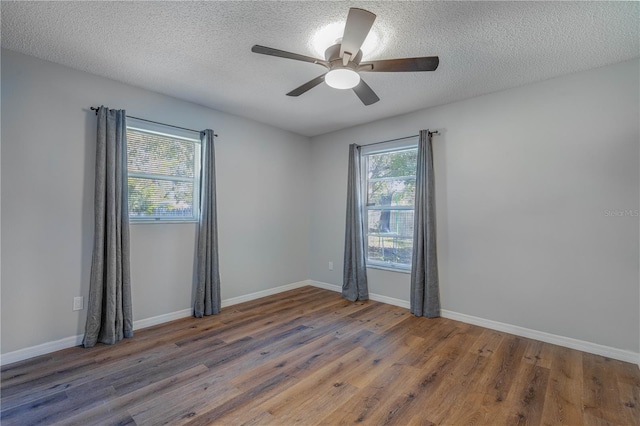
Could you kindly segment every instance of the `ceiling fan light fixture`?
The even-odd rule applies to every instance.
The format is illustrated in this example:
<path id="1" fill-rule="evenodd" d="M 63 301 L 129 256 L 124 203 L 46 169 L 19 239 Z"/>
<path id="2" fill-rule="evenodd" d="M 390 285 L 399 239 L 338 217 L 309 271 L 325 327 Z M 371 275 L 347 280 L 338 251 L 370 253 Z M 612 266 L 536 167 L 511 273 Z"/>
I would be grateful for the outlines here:
<path id="1" fill-rule="evenodd" d="M 325 76 L 325 81 L 330 87 L 338 89 L 350 89 L 356 86 L 360 83 L 360 77 L 358 73 L 351 69 L 345 68 L 341 68 L 337 69 L 334 69 L 328 72 Z"/>

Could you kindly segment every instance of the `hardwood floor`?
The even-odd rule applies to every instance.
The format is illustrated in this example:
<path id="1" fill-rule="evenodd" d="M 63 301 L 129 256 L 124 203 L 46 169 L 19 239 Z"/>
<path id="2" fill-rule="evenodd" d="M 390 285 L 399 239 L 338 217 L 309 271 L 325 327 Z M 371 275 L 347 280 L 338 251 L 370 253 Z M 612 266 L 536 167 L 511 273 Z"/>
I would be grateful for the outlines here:
<path id="1" fill-rule="evenodd" d="M 203 319 L 188 318 L 142 330 L 114 346 L 99 345 L 91 349 L 73 348 L 2 367 L 1 419 L 2 425 L 53 424 L 223 424 L 384 424 L 407 425 L 597 424 L 640 425 L 640 372 L 635 365 L 445 319 L 426 319 L 412 316 L 406 309 L 371 301 L 352 303 L 345 301 L 336 293 L 311 287 L 306 287 L 223 309 L 221 314 Z"/>

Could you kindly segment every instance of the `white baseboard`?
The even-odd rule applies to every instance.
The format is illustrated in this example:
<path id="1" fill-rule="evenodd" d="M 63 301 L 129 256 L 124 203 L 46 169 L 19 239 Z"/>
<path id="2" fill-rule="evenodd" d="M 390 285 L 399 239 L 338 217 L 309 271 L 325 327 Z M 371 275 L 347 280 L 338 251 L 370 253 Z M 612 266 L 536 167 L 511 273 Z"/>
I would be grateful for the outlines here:
<path id="1" fill-rule="evenodd" d="M 311 280 L 302 281 L 280 286 L 256 292 L 249 294 L 228 299 L 223 299 L 220 306 L 224 307 L 229 306 L 245 302 L 272 295 L 298 288 L 311 285 Z"/>
<path id="2" fill-rule="evenodd" d="M 60 350 L 81 345 L 84 335 L 76 335 L 26 348 L 3 354 L 0 357 L 0 365 L 4 366 L 9 364 Z M 309 285 L 312 285 L 310 280 L 307 280 L 280 286 L 257 292 L 237 297 L 221 300 L 221 306 L 224 307 L 234 305 L 298 288 Z M 134 321 L 133 326 L 134 330 L 137 330 L 148 327 L 191 316 L 193 315 L 193 308 L 188 308 L 182 310 Z"/>
<path id="3" fill-rule="evenodd" d="M 76 335 L 30 347 L 25 348 L 11 352 L 6 353 L 1 355 L 0 360 L 0 364 L 2 366 L 27 359 L 64 349 L 80 345 L 82 345 L 83 335 Z"/>
<path id="4" fill-rule="evenodd" d="M 409 302 L 404 300 L 390 297 L 373 293 L 369 293 L 369 299 L 380 302 L 409 309 Z M 341 293 L 343 288 L 340 286 L 317 281 L 309 280 L 309 285 Z"/>
<path id="5" fill-rule="evenodd" d="M 630 351 L 611 347 L 568 337 L 562 336 L 527 328 L 468 315 L 446 310 L 441 310 L 442 317 L 459 321 L 507 333 L 577 350 L 627 362 L 637 364 L 640 354 Z"/>
<path id="6" fill-rule="evenodd" d="M 490 320 L 446 310 L 441 310 L 441 317 L 463 322 L 536 340 L 590 353 L 635 364 L 640 367 L 640 353 L 636 353 L 631 351 L 615 348 L 594 343 L 553 334 Z M 371 300 L 389 304 L 409 309 L 409 301 L 407 301 L 373 293 L 370 293 L 369 296 Z M 342 291 L 341 286 L 315 281 L 310 281 L 311 285 L 316 287 L 338 292 Z"/>
<path id="7" fill-rule="evenodd" d="M 140 320 L 134 321 L 133 326 L 134 330 L 142 329 L 167 322 L 191 316 L 193 315 L 193 308 L 189 308 L 170 313 L 160 315 Z"/>
<path id="8" fill-rule="evenodd" d="M 310 285 L 320 288 L 337 292 L 341 293 L 342 292 L 342 288 L 341 286 L 325 283 L 323 282 L 310 280 Z"/>
<path id="9" fill-rule="evenodd" d="M 477 317 L 446 310 L 441 310 L 442 317 L 545 342 L 636 364 L 640 367 L 640 354 L 638 353 L 571 338 Z M 7 353 L 0 356 L 0 365 L 5 365 L 37 356 L 42 355 L 82 344 L 83 335 L 76 335 Z M 342 292 L 341 286 L 310 280 L 306 280 L 223 300 L 221 301 L 222 308 L 287 291 L 309 285 L 337 292 Z M 134 322 L 134 330 L 140 329 L 191 316 L 193 308 L 189 308 L 178 311 L 140 320 Z M 376 301 L 409 309 L 409 302 L 404 300 L 377 294 L 370 293 L 370 299 Z"/>

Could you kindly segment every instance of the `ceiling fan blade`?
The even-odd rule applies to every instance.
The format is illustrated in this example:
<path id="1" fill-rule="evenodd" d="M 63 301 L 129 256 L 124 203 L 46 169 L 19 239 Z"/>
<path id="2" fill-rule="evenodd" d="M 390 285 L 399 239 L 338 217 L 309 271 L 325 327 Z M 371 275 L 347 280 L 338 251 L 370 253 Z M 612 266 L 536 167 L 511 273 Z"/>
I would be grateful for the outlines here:
<path id="1" fill-rule="evenodd" d="M 374 72 L 407 72 L 428 71 L 432 71 L 436 70 L 439 64 L 439 60 L 438 56 L 433 56 L 429 57 L 408 58 L 372 61 L 361 63 L 357 71 Z"/>
<path id="2" fill-rule="evenodd" d="M 326 74 L 322 74 L 288 93 L 287 92 L 287 96 L 299 96 L 323 82 Z"/>
<path id="3" fill-rule="evenodd" d="M 326 66 L 329 66 L 325 61 L 307 56 L 285 51 L 263 46 L 259 45 L 255 45 L 251 48 L 252 52 L 266 55 L 279 57 L 306 62 L 315 63 Z"/>
<path id="4" fill-rule="evenodd" d="M 365 105 L 370 105 L 379 101 L 380 99 L 372 89 L 365 83 L 363 79 L 361 79 L 359 84 L 352 89 L 363 103 Z"/>
<path id="5" fill-rule="evenodd" d="M 349 52 L 351 57 L 355 57 L 363 44 L 376 18 L 376 15 L 363 9 L 355 8 L 350 8 L 349 11 L 341 44 L 340 57 L 344 57 L 344 52 Z"/>

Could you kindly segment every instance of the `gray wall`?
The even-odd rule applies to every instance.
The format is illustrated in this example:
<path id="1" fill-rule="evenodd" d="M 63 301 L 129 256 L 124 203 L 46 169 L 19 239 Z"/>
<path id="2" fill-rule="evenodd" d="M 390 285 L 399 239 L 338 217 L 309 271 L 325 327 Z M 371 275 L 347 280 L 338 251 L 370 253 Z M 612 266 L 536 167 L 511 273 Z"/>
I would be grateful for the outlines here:
<path id="1" fill-rule="evenodd" d="M 415 134 L 422 128 L 438 129 L 441 135 L 434 137 L 440 279 L 443 309 L 636 352 L 639 348 L 639 249 L 638 245 L 639 173 L 639 65 L 635 60 L 388 119 L 312 138 L 311 279 L 341 286 L 348 143 L 366 144 Z M 409 301 L 409 274 L 368 269 L 370 292 Z M 634 210 L 634 214 L 620 217 L 610 215 L 623 210 Z M 334 261 L 335 271 L 328 271 L 328 261 Z"/>
<path id="2" fill-rule="evenodd" d="M 439 245 L 443 309 L 638 352 L 640 334 L 638 217 L 608 214 L 639 208 L 639 126 L 638 61 L 628 62 L 384 120 L 308 140 L 285 131 L 9 51 L 2 50 L 2 217 L 2 313 L 2 354 L 82 333 L 86 311 L 71 312 L 72 296 L 87 295 L 93 230 L 93 176 L 95 116 L 87 107 L 100 104 L 127 109 L 129 114 L 197 129 L 210 127 L 220 134 L 217 143 L 222 295 L 226 299 L 310 278 L 341 286 L 348 143 L 364 144 L 414 134 L 423 127 L 442 131 L 435 139 Z M 191 307 L 195 224 L 160 225 L 131 225 L 135 320 L 141 320 Z M 408 301 L 409 275 L 369 269 L 371 292 Z M 335 271 L 328 271 L 327 262 L 334 261 Z"/>
<path id="3" fill-rule="evenodd" d="M 87 298 L 92 249 L 95 117 L 89 107 L 103 104 L 113 108 L 125 108 L 128 114 L 195 129 L 212 128 L 221 136 L 216 141 L 222 297 L 226 299 L 308 279 L 309 261 L 308 245 L 310 221 L 310 142 L 307 138 L 268 126 L 9 51 L 2 50 L 2 226 L 2 303 L 2 354 L 83 333 L 86 311 L 72 312 L 72 298 L 81 294 Z M 192 297 L 195 224 L 136 224 L 131 226 L 134 320 L 144 319 L 190 308 Z"/>

